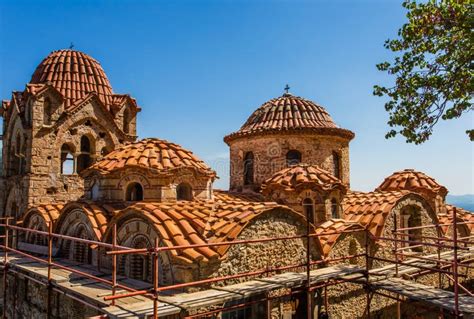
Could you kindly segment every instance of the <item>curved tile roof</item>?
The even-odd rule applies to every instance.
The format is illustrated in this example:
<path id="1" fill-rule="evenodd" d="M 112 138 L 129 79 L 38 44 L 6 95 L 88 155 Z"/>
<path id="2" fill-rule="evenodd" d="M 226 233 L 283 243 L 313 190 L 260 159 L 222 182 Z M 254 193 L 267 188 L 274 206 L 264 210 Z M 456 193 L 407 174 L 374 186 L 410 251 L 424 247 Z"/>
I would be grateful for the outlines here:
<path id="1" fill-rule="evenodd" d="M 343 235 L 343 232 L 349 232 L 364 231 L 365 229 L 362 225 L 357 222 L 349 221 L 342 219 L 331 219 L 321 224 L 315 226 L 315 233 L 320 236 L 316 237 L 316 241 L 319 245 L 324 258 L 328 257 L 332 248 L 336 243 L 340 236 Z"/>
<path id="2" fill-rule="evenodd" d="M 101 241 L 107 229 L 108 221 L 113 216 L 119 212 L 121 208 L 126 207 L 121 205 L 116 206 L 110 205 L 103 205 L 90 201 L 78 201 L 76 202 L 72 202 L 68 204 L 62 209 L 61 213 L 61 217 L 58 221 L 56 228 L 60 228 L 62 221 L 67 215 L 67 213 L 76 209 L 79 209 L 85 213 L 88 220 L 98 240 Z"/>
<path id="3" fill-rule="evenodd" d="M 213 196 L 214 200 L 224 202 L 238 201 L 255 202 L 262 202 L 264 201 L 264 197 L 260 194 L 256 193 L 250 193 L 236 192 L 226 191 L 217 189 L 213 189 Z"/>
<path id="4" fill-rule="evenodd" d="M 462 223 L 464 222 L 469 224 L 462 224 L 461 228 L 462 227 L 466 227 L 471 234 L 474 230 L 474 213 L 458 207 L 456 206 L 457 222 Z M 451 224 L 453 221 L 453 211 L 455 206 L 446 204 L 446 213 L 438 214 L 439 223 L 442 225 L 441 229 L 446 236 L 450 226 L 444 224 Z"/>
<path id="5" fill-rule="evenodd" d="M 293 191 L 297 189 L 311 187 L 316 187 L 325 191 L 329 191 L 336 188 L 340 188 L 345 192 L 347 189 L 339 179 L 327 171 L 316 165 L 299 164 L 282 170 L 276 173 L 262 184 L 262 193 L 267 194 L 275 189 L 280 189 L 288 191 Z"/>
<path id="6" fill-rule="evenodd" d="M 83 174 L 87 175 L 88 172 L 97 171 L 102 174 L 106 174 L 111 172 L 129 167 L 139 167 L 165 173 L 166 172 L 182 168 L 190 168 L 210 176 L 216 176 L 216 173 L 205 163 L 190 151 L 183 148 L 179 145 L 167 141 L 154 138 L 147 138 L 121 147 L 113 151 L 84 171 Z"/>
<path id="7" fill-rule="evenodd" d="M 32 215 L 36 213 L 42 216 L 47 225 L 50 222 L 55 223 L 59 217 L 60 215 L 61 210 L 63 209 L 64 205 L 60 204 L 42 204 L 28 210 L 25 214 L 22 219 L 22 223 L 25 223 Z M 28 225 L 22 225 L 25 227 Z"/>
<path id="8" fill-rule="evenodd" d="M 372 235 L 378 237 L 382 235 L 386 218 L 399 201 L 411 193 L 408 191 L 405 190 L 401 191 L 371 192 L 368 193 L 356 192 L 349 192 L 344 198 L 342 203 L 345 219 L 353 222 L 357 222 L 366 227 Z"/>
<path id="9" fill-rule="evenodd" d="M 213 243 L 220 243 L 235 240 L 248 223 L 253 219 L 262 214 L 270 212 L 276 209 L 285 209 L 292 212 L 289 208 L 272 203 L 245 202 L 241 200 L 233 201 L 210 201 L 201 200 L 197 201 L 157 202 L 139 202 L 131 205 L 113 219 L 110 224 L 117 223 L 121 220 L 138 212 L 152 223 L 162 239 L 164 245 L 169 247 L 174 246 Z M 217 246 L 190 248 L 177 251 L 172 249 L 169 254 L 185 263 L 191 263 L 195 261 L 210 261 L 223 258 L 230 247 L 226 245 Z"/>
<path id="10" fill-rule="evenodd" d="M 253 112 L 240 130 L 225 137 L 224 140 L 226 143 L 238 137 L 257 134 L 264 134 L 293 131 L 312 132 L 323 134 L 336 135 L 351 139 L 354 137 L 354 133 L 350 131 L 338 127 L 334 122 L 327 111 L 321 106 L 309 100 L 286 93 L 280 97 L 272 99 L 266 102 Z"/>
<path id="11" fill-rule="evenodd" d="M 433 178 L 429 176 L 424 173 L 416 171 L 412 169 L 406 169 L 402 171 L 395 172 L 384 180 L 380 186 L 375 191 L 388 191 L 407 190 L 417 192 L 424 192 L 426 191 L 433 194 L 440 195 L 444 197 L 449 191 L 443 186 L 437 183 Z"/>
<path id="12" fill-rule="evenodd" d="M 69 108 L 76 101 L 85 97 L 90 93 L 95 92 L 103 103 L 107 105 L 112 102 L 111 97 L 113 93 L 111 85 L 104 71 L 99 62 L 83 52 L 72 50 L 58 50 L 50 53 L 37 67 L 30 81 L 31 84 L 49 84 L 62 94 L 65 104 L 65 108 Z"/>

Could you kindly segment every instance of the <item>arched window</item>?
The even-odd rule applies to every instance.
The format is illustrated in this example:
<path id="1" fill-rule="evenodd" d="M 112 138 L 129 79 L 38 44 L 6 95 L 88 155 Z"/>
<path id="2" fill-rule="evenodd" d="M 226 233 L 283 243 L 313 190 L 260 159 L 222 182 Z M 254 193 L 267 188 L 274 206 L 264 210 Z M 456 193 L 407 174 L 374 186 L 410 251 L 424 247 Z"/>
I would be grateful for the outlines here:
<path id="1" fill-rule="evenodd" d="M 336 199 L 334 197 L 331 201 L 331 215 L 333 219 L 335 219 L 340 218 L 338 210 L 338 204 Z"/>
<path id="2" fill-rule="evenodd" d="M 142 201 L 144 197 L 143 194 L 143 189 L 142 184 L 134 182 L 136 183 L 131 183 L 127 186 L 126 195 L 126 200 L 129 201 Z"/>
<path id="3" fill-rule="evenodd" d="M 47 97 L 44 102 L 43 113 L 43 124 L 46 125 L 51 125 L 51 121 L 52 109 L 50 100 Z"/>
<path id="4" fill-rule="evenodd" d="M 92 251 L 89 246 L 88 244 L 80 242 L 74 242 L 74 247 L 73 260 L 80 263 L 84 263 L 91 264 L 92 262 Z M 83 239 L 89 239 L 87 235 L 87 231 L 83 225 L 79 226 L 76 232 L 76 236 L 75 237 Z"/>
<path id="5" fill-rule="evenodd" d="M 288 166 L 299 165 L 297 164 L 301 163 L 302 157 L 300 152 L 296 150 L 291 150 L 287 152 L 286 157 L 286 161 Z"/>
<path id="6" fill-rule="evenodd" d="M 314 205 L 313 200 L 312 200 L 309 198 L 305 198 L 303 201 L 303 207 L 304 213 L 307 219 L 310 223 L 314 223 Z"/>
<path id="7" fill-rule="evenodd" d="M 333 160 L 334 176 L 338 178 L 341 178 L 340 161 L 340 156 L 337 152 L 333 152 L 332 154 Z"/>
<path id="8" fill-rule="evenodd" d="M 177 200 L 185 200 L 189 201 L 193 199 L 193 193 L 192 188 L 189 184 L 185 183 L 180 183 L 176 188 Z"/>
<path id="9" fill-rule="evenodd" d="M 95 180 L 91 188 L 91 198 L 92 200 L 96 200 L 99 199 L 99 182 Z"/>
<path id="10" fill-rule="evenodd" d="M 123 116 L 123 129 L 124 133 L 129 134 L 130 132 L 130 123 L 131 119 L 130 116 L 130 112 L 128 108 L 127 107 L 124 111 Z"/>
<path id="11" fill-rule="evenodd" d="M 254 156 L 252 152 L 248 152 L 245 154 L 244 161 L 244 185 L 249 185 L 254 183 Z"/>
<path id="12" fill-rule="evenodd" d="M 152 261 L 148 254 L 143 255 L 137 254 L 133 254 L 130 256 L 129 273 L 129 277 L 133 279 L 151 282 L 152 278 L 151 273 L 152 275 Z M 133 248 L 136 249 L 148 248 L 151 246 L 149 242 L 145 237 L 141 236 L 137 236 L 133 242 Z"/>
<path id="13" fill-rule="evenodd" d="M 77 172 L 80 172 L 88 167 L 92 164 L 91 157 L 91 143 L 88 137 L 86 136 L 82 136 L 81 138 L 80 149 L 81 153 L 78 157 L 77 164 Z"/>
<path id="14" fill-rule="evenodd" d="M 74 159 L 74 157 L 70 148 L 68 144 L 63 144 L 63 145 L 61 149 L 61 174 L 68 175 L 74 174 L 75 170 Z"/>
<path id="15" fill-rule="evenodd" d="M 422 252 L 423 248 L 421 245 L 415 242 L 422 242 L 422 229 L 418 228 L 418 227 L 422 226 L 421 214 L 418 208 L 412 207 L 407 207 L 403 209 L 400 215 L 400 225 L 402 229 L 402 232 L 407 235 L 400 239 L 413 241 L 405 245 L 411 247 L 411 251 Z"/>

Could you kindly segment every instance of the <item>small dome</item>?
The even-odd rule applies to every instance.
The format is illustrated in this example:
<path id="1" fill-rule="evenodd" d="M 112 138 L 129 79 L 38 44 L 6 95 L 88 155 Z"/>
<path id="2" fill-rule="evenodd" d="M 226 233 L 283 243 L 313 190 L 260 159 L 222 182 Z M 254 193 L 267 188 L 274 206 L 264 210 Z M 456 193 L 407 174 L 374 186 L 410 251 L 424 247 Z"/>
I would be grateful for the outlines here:
<path id="1" fill-rule="evenodd" d="M 338 127 L 332 119 L 327 111 L 321 106 L 313 102 L 300 97 L 286 93 L 280 97 L 272 99 L 264 104 L 254 111 L 240 130 L 225 137 L 224 140 L 227 143 L 236 138 L 243 136 L 295 131 L 311 132 L 328 135 L 335 135 L 351 139 L 354 137 L 354 133 L 350 131 Z"/>
<path id="2" fill-rule="evenodd" d="M 30 84 L 50 84 L 63 95 L 65 106 L 67 108 L 71 106 L 75 101 L 83 98 L 92 92 L 96 92 L 100 100 L 105 104 L 109 104 L 113 93 L 111 85 L 100 63 L 85 53 L 73 50 L 58 50 L 51 53 L 39 64 L 31 78 Z"/>
<path id="3" fill-rule="evenodd" d="M 402 171 L 395 172 L 384 180 L 380 186 L 375 191 L 394 191 L 405 190 L 417 192 L 426 192 L 430 193 L 444 197 L 448 193 L 447 189 L 443 186 L 439 184 L 431 177 L 421 172 L 416 171 L 412 169 L 406 169 Z"/>
<path id="4" fill-rule="evenodd" d="M 292 191 L 303 188 L 311 187 L 315 187 L 325 191 L 329 191 L 336 188 L 343 190 L 344 194 L 347 189 L 339 179 L 327 171 L 322 169 L 316 165 L 310 165 L 300 164 L 282 170 L 276 173 L 269 179 L 262 184 L 262 193 L 267 194 L 275 189 L 279 189 L 287 191 Z"/>
<path id="5" fill-rule="evenodd" d="M 211 176 L 216 176 L 215 172 L 201 160 L 195 156 L 192 152 L 181 147 L 181 146 L 167 141 L 154 138 L 148 138 L 121 147 L 113 151 L 84 171 L 83 175 L 87 175 L 87 172 L 96 171 L 105 174 L 118 170 L 131 167 L 139 167 L 152 170 L 156 172 L 166 172 L 182 168 L 188 168 L 196 170 L 203 174 Z"/>

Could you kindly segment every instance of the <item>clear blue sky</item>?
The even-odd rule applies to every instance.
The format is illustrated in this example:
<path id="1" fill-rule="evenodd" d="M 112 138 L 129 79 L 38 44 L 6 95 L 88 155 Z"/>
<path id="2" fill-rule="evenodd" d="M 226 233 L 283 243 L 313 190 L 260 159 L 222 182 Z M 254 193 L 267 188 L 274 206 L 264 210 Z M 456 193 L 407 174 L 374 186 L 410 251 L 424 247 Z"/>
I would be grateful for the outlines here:
<path id="1" fill-rule="evenodd" d="M 384 140 L 387 116 L 383 107 L 383 99 L 372 96 L 372 86 L 376 83 L 388 83 L 391 79 L 376 70 L 375 64 L 391 57 L 383 47 L 384 40 L 394 36 L 406 18 L 400 1 L 168 1 L 2 1 L 0 5 L 0 98 L 9 99 L 11 90 L 22 90 L 37 65 L 50 51 L 68 47 L 72 41 L 76 49 L 86 52 L 100 61 L 117 93 L 130 93 L 143 109 L 138 118 L 138 133 L 140 137 L 160 137 L 176 142 L 192 150 L 217 170 L 221 178 L 215 185 L 220 188 L 228 188 L 228 149 L 222 140 L 223 136 L 238 129 L 254 109 L 270 98 L 282 95 L 284 84 L 289 83 L 293 94 L 305 97 L 325 106 L 338 124 L 355 132 L 357 137 L 351 144 L 351 182 L 353 190 L 371 190 L 393 171 L 408 168 L 424 171 L 449 188 L 451 194 L 474 193 L 473 176 L 473 145 L 463 132 L 473 126 L 473 114 L 459 120 L 440 123 L 430 141 L 420 146 L 406 144 L 402 138 Z"/>

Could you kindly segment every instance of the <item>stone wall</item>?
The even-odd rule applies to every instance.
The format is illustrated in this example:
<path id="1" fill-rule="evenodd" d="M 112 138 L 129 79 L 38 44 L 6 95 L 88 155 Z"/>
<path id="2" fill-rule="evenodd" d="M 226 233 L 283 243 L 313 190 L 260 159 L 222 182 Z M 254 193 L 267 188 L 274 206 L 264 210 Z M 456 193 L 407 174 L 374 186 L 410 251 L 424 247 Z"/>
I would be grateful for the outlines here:
<path id="1" fill-rule="evenodd" d="M 275 241 L 258 243 L 234 245 L 228 249 L 226 258 L 220 264 L 215 267 L 210 269 L 202 274 L 204 278 L 223 276 L 271 268 L 304 264 L 306 261 L 306 240 L 302 239 Z M 236 240 L 259 239 L 273 237 L 282 237 L 306 234 L 306 224 L 301 220 L 282 212 L 278 212 L 270 214 L 265 214 L 254 219 L 244 229 Z M 311 258 L 314 260 L 319 259 L 319 253 L 313 243 L 312 245 Z M 225 284 L 230 284 L 250 280 L 251 278 L 248 277 L 240 279 L 230 280 Z"/>
<path id="2" fill-rule="evenodd" d="M 279 171 L 287 167 L 286 158 L 287 151 L 296 150 L 300 152 L 302 156 L 302 163 L 318 165 L 334 174 L 333 153 L 338 153 L 340 160 L 340 177 L 343 182 L 348 185 L 350 181 L 349 170 L 349 141 L 339 137 L 321 136 L 313 134 L 283 134 L 281 135 L 259 136 L 243 137 L 231 142 L 230 149 L 230 190 L 235 191 L 240 191 L 246 189 L 250 189 L 257 190 L 263 182 Z M 244 161 L 246 152 L 253 152 L 254 158 L 254 184 L 245 186 L 243 177 L 244 171 Z"/>
<path id="3" fill-rule="evenodd" d="M 27 107 L 23 116 L 25 120 L 20 120 L 20 116 L 14 110 L 4 126 L 3 173 L 2 178 L 5 184 L 0 214 L 4 215 L 13 199 L 8 199 L 12 191 L 19 193 L 15 196 L 15 202 L 19 202 L 20 212 L 24 213 L 27 208 L 41 204 L 54 203 L 65 203 L 79 198 L 84 195 L 84 185 L 83 180 L 77 173 L 79 155 L 84 154 L 81 150 L 81 139 L 84 135 L 89 139 L 91 150 L 89 155 L 91 163 L 117 147 L 123 143 L 135 140 L 136 124 L 136 116 L 131 117 L 130 134 L 124 134 L 113 118 L 112 114 L 94 98 L 89 100 L 71 110 L 65 111 L 60 98 L 55 91 L 48 90 L 36 96 L 30 96 L 25 103 Z M 61 149 L 64 144 L 68 146 L 74 158 L 75 171 L 71 174 L 62 174 L 61 169 Z M 21 137 L 21 147 L 25 165 L 24 171 L 19 174 L 11 174 L 11 164 L 15 161 L 16 152 L 12 153 L 12 149 L 16 149 L 17 137 L 19 133 Z M 45 103 L 51 104 L 50 121 L 45 123 L 44 117 Z"/>

